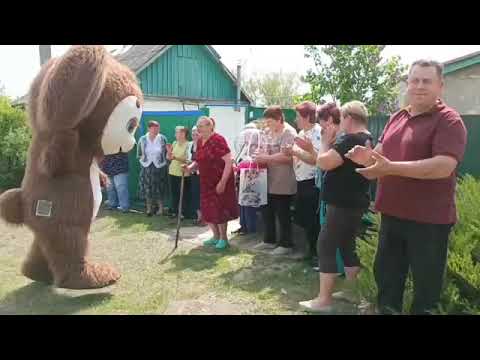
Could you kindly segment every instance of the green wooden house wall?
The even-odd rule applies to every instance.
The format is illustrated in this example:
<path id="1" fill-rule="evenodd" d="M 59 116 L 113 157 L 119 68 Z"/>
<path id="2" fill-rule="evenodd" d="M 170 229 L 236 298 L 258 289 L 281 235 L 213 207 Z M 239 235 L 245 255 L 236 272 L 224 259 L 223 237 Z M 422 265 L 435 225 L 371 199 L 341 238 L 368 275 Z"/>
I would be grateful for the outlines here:
<path id="1" fill-rule="evenodd" d="M 175 45 L 171 47 L 162 55 L 144 69 L 138 74 L 142 90 L 146 96 L 164 96 L 168 97 L 216 100 L 235 101 L 236 97 L 236 85 L 232 79 L 226 74 L 223 68 L 204 45 Z"/>

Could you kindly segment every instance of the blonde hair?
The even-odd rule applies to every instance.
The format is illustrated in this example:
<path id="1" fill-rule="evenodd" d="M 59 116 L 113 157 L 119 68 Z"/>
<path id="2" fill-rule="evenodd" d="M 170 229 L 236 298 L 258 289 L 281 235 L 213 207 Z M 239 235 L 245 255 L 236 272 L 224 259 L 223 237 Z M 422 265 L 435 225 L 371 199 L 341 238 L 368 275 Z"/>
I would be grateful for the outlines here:
<path id="1" fill-rule="evenodd" d="M 341 111 L 342 117 L 344 117 L 348 115 L 352 117 L 355 121 L 362 123 L 363 125 L 367 125 L 368 123 L 368 111 L 366 107 L 362 102 L 358 101 L 352 101 L 345 104 L 341 107 Z"/>
<path id="2" fill-rule="evenodd" d="M 175 129 L 176 133 L 177 131 L 182 132 L 186 135 L 184 136 L 187 137 L 189 132 L 187 127 L 183 126 L 176 126 Z"/>

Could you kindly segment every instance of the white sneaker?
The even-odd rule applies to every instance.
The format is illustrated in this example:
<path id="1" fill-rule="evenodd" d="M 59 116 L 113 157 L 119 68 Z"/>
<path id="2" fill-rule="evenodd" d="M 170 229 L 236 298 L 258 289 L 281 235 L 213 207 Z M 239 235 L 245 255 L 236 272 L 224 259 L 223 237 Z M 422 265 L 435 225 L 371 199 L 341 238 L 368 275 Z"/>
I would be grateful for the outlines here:
<path id="1" fill-rule="evenodd" d="M 284 255 L 288 255 L 292 253 L 294 251 L 290 248 L 289 248 L 278 246 L 280 247 L 275 248 L 271 253 L 273 255 L 278 255 L 276 256 Z"/>
<path id="2" fill-rule="evenodd" d="M 305 311 L 307 312 L 314 313 L 330 313 L 333 311 L 333 307 L 330 305 L 324 306 L 322 307 L 318 306 L 316 299 L 312 300 L 299 302 L 300 307 Z"/>
<path id="3" fill-rule="evenodd" d="M 253 247 L 253 249 L 258 250 L 268 250 L 275 249 L 277 245 L 268 243 L 262 242 Z"/>

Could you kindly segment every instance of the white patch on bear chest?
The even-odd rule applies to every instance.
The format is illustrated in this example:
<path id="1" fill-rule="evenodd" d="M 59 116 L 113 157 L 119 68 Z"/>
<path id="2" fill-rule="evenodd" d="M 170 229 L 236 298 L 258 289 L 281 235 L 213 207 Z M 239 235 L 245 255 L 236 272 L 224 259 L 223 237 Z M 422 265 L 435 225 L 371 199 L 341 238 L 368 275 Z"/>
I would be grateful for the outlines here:
<path id="1" fill-rule="evenodd" d="M 93 207 L 93 212 L 92 221 L 94 220 L 98 213 L 102 200 L 102 195 L 100 181 L 100 171 L 97 162 L 93 159 L 90 169 L 90 178 L 93 195 L 94 202 Z"/>

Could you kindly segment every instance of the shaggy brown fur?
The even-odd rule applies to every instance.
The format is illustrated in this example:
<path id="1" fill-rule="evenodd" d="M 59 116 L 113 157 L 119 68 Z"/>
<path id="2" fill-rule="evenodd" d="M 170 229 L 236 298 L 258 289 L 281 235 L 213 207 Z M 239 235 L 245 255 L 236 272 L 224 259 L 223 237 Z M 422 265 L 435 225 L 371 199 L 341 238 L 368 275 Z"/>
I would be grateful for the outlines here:
<path id="1" fill-rule="evenodd" d="M 101 46 L 74 46 L 61 58 L 51 60 L 45 64 L 31 85 L 30 93 L 29 116 L 33 137 L 29 150 L 25 175 L 21 189 L 10 190 L 0 195 L 0 216 L 10 223 L 27 225 L 34 234 L 34 241 L 22 268 L 22 273 L 33 280 L 52 283 L 58 287 L 76 289 L 99 288 L 112 284 L 120 278 L 120 274 L 110 265 L 93 264 L 87 260 L 88 238 L 93 212 L 93 197 L 90 179 L 90 166 L 94 157 L 102 158 L 101 138 L 108 119 L 117 104 L 128 96 L 136 96 L 143 105 L 143 97 L 135 76 L 129 69 L 119 63 Z M 36 207 L 39 200 L 49 201 L 52 205 L 50 217 L 36 216 Z"/>

